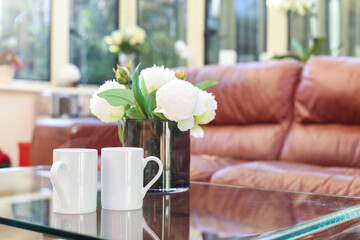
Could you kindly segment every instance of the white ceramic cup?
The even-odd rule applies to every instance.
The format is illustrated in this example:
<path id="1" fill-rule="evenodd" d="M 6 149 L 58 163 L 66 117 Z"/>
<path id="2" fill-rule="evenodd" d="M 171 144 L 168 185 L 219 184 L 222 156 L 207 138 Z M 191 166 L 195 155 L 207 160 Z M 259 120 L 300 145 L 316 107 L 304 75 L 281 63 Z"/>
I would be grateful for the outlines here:
<path id="1" fill-rule="evenodd" d="M 144 152 L 142 148 L 122 147 L 112 147 L 110 148 L 102 148 L 101 153 L 101 200 L 103 208 L 113 210 L 129 210 L 142 208 L 143 202 L 143 198 L 148 190 L 156 181 L 160 177 L 163 170 L 162 162 L 157 157 L 151 156 L 144 159 Z M 154 178 L 143 188 L 143 174 L 145 166 L 150 161 L 154 161 L 158 164 L 159 168 L 158 172 Z"/>
<path id="2" fill-rule="evenodd" d="M 97 236 L 97 224 L 96 213 L 94 210 L 94 212 L 82 214 L 66 214 L 54 213 L 53 215 L 53 219 L 52 226 L 59 229 L 78 233 L 85 234 L 92 236 Z"/>
<path id="3" fill-rule="evenodd" d="M 152 239 L 158 240 L 159 238 L 154 232 L 148 225 L 143 217 L 142 209 L 133 210 L 125 211 L 121 211 L 102 209 L 101 214 L 101 231 L 100 236 L 108 239 L 127 240 L 132 240 L 134 239 L 139 240 L 143 239 L 143 228 L 150 235 Z"/>
<path id="4" fill-rule="evenodd" d="M 53 194 L 53 211 L 57 213 L 76 214 L 87 213 L 96 211 L 97 197 L 97 163 L 98 155 L 96 149 L 72 148 L 66 148 L 62 149 L 57 149 L 53 150 L 53 163 L 50 172 L 50 178 L 54 189 Z"/>

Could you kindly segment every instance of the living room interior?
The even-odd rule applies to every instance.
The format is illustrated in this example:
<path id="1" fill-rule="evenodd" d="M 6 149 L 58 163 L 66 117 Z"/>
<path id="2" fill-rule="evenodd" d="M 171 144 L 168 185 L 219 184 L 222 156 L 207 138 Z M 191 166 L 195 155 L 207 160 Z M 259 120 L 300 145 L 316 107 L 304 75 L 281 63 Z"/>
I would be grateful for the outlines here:
<path id="1" fill-rule="evenodd" d="M 0 122 L 0 170 L 50 166 L 53 162 L 53 150 L 59 148 L 89 148 L 98 150 L 98 171 L 101 172 L 101 148 L 131 146 L 120 138 L 119 130 L 126 136 L 146 134 L 128 131 L 123 121 L 104 122 L 90 106 L 95 92 L 108 80 L 121 80 L 125 71 L 129 70 L 133 85 L 137 65 L 140 73 L 140 83 L 143 70 L 163 66 L 176 74 L 184 69 L 185 80 L 195 86 L 212 80 L 206 90 L 216 101 L 212 107 L 216 114 L 210 122 L 199 123 L 194 115 L 195 126 L 190 131 L 190 148 L 184 150 L 180 148 L 184 141 L 171 142 L 173 154 L 189 154 L 190 161 L 178 168 L 185 173 L 185 181 L 195 182 L 194 188 L 200 191 L 187 201 L 199 216 L 206 216 L 200 205 L 213 206 L 217 201 L 208 202 L 200 193 L 203 184 L 226 185 L 280 192 L 284 195 L 269 192 L 269 198 L 280 199 L 299 198 L 322 200 L 311 193 L 329 196 L 328 202 L 339 202 L 331 212 L 327 209 L 309 210 L 305 213 L 296 207 L 296 221 L 289 215 L 286 223 L 265 224 L 260 228 L 254 227 L 261 216 L 247 210 L 249 226 L 243 223 L 238 230 L 234 224 L 240 224 L 241 220 L 229 217 L 232 213 L 222 215 L 220 210 L 212 215 L 216 220 L 221 215 L 229 224 L 223 230 L 220 223 L 209 224 L 202 220 L 190 222 L 185 234 L 196 235 L 195 227 L 225 231 L 213 238 L 209 234 L 195 239 L 221 239 L 225 236 L 253 236 L 284 228 L 358 204 L 356 200 L 360 195 L 360 90 L 360 2 L 356 0 L 82 0 L 33 0 L 0 1 L 0 114 L 2 118 Z M 127 31 L 134 33 L 135 47 L 126 41 Z M 241 194 L 220 190 L 228 193 L 230 201 L 235 201 Z M 19 180 L 15 191 L 23 191 L 28 185 Z M 196 126 L 201 127 L 202 138 L 191 134 Z M 266 195 L 249 192 L 249 197 L 266 199 Z M 146 219 L 144 211 L 144 217 L 152 229 L 157 225 Z M 154 203 L 144 199 L 144 207 Z M 272 214 L 258 206 L 262 214 Z M 341 205 L 342 198 L 349 198 L 348 202 Z M 156 108 L 150 115 L 156 118 Z M 151 155 L 148 149 L 144 147 L 145 153 Z M 182 201 L 175 196 L 173 202 Z M 126 67 L 130 59 L 133 65 Z M 318 237 L 330 237 L 323 233 Z M 32 239 L 39 237 L 30 234 Z M 214 187 L 211 194 L 216 195 Z"/>

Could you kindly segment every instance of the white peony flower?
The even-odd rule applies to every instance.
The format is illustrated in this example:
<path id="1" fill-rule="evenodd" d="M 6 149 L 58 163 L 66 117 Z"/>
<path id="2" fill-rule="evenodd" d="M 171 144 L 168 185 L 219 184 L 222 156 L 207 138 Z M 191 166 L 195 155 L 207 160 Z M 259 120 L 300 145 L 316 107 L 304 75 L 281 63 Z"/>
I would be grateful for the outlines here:
<path id="1" fill-rule="evenodd" d="M 104 99 L 99 97 L 98 94 L 104 91 L 112 89 L 126 88 L 124 86 L 120 84 L 115 80 L 108 80 L 110 81 L 106 81 L 103 85 L 101 85 L 97 91 L 95 91 L 91 99 L 90 100 L 90 108 L 92 113 L 102 121 L 105 122 L 115 122 L 123 118 L 125 114 L 125 107 L 124 105 L 117 107 L 111 105 Z"/>
<path id="2" fill-rule="evenodd" d="M 105 37 L 105 42 L 110 45 L 113 44 L 113 40 L 112 36 L 108 35 L 106 36 Z"/>
<path id="3" fill-rule="evenodd" d="M 109 47 L 109 51 L 113 53 L 117 53 L 120 49 L 118 46 L 114 45 L 110 45 Z"/>
<path id="4" fill-rule="evenodd" d="M 191 128 L 190 133 L 190 135 L 196 138 L 202 138 L 204 136 L 204 132 L 202 128 L 198 125 L 194 125 L 194 126 L 195 127 Z"/>
<path id="5" fill-rule="evenodd" d="M 146 37 L 146 33 L 143 29 L 138 26 L 134 26 L 127 28 L 124 33 L 125 37 L 129 40 L 129 44 L 133 46 L 133 45 L 140 44 L 144 42 Z"/>
<path id="6" fill-rule="evenodd" d="M 129 39 L 129 43 L 132 47 L 133 46 L 137 44 L 140 44 L 144 42 L 146 35 L 138 34 L 133 36 Z"/>
<path id="7" fill-rule="evenodd" d="M 119 45 L 122 43 L 123 35 L 121 31 L 120 30 L 116 30 L 112 32 L 111 35 L 112 39 L 114 44 Z"/>
<path id="8" fill-rule="evenodd" d="M 143 69 L 140 74 L 140 80 L 143 76 L 148 92 L 149 93 L 150 93 L 158 89 L 167 83 L 174 80 L 178 80 L 175 75 L 174 71 L 167 68 L 164 68 L 164 66 L 159 67 L 155 65 L 153 67 L 149 68 Z"/>
<path id="9" fill-rule="evenodd" d="M 194 116 L 203 114 L 206 110 L 205 102 L 199 101 L 199 92 L 197 88 L 190 83 L 182 80 L 173 80 L 159 88 L 156 94 L 156 102 L 157 108 L 153 111 L 163 114 L 169 120 L 178 122 L 178 128 L 182 131 L 186 131 L 194 127 L 195 123 Z"/>
<path id="10" fill-rule="evenodd" d="M 191 58 L 191 54 L 190 50 L 186 44 L 183 40 L 179 40 L 175 42 L 175 48 L 176 52 L 181 59 L 187 59 Z"/>
<path id="11" fill-rule="evenodd" d="M 195 116 L 195 124 L 206 124 L 213 120 L 215 118 L 217 106 L 217 102 L 212 94 L 198 88 L 200 100 L 201 101 L 205 104 L 206 110 L 204 113 L 198 116 Z"/>

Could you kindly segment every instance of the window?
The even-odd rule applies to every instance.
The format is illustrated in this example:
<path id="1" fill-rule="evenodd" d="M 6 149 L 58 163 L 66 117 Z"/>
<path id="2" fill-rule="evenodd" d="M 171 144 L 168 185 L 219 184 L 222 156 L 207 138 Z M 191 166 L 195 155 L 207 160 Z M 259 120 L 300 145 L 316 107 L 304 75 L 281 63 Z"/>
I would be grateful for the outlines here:
<path id="1" fill-rule="evenodd" d="M 149 67 L 155 64 L 170 67 L 186 66 L 188 64 L 203 65 L 203 50 L 205 50 L 205 64 L 217 64 L 219 57 L 219 52 L 224 49 L 233 49 L 236 55 L 236 61 L 250 61 L 257 60 L 259 54 L 265 51 L 266 35 L 266 0 L 208 0 L 204 1 L 174 0 L 138 0 L 134 1 L 116 0 L 72 0 L 62 1 L 40 0 L 18 0 L 14 1 L 0 0 L 0 44 L 10 36 L 14 36 L 17 42 L 16 48 L 25 65 L 25 70 L 17 72 L 16 78 L 40 80 L 56 80 L 55 70 L 68 62 L 75 64 L 80 70 L 82 78 L 80 83 L 91 84 L 100 84 L 104 81 L 113 77 L 112 68 L 117 62 L 116 56 L 110 52 L 103 38 L 118 27 L 120 16 L 128 16 L 121 19 L 123 25 L 136 23 L 147 32 L 148 50 L 138 55 L 137 61 L 142 63 L 141 68 Z M 181 40 L 195 52 L 186 56 L 176 51 L 176 44 Z M 55 28 L 61 26 L 63 16 L 69 16 L 69 31 L 67 31 L 68 20 L 66 26 L 57 32 Z M 50 28 L 63 37 L 51 40 Z M 64 39 L 69 39 L 69 49 L 62 49 Z M 196 31 L 189 31 L 189 26 L 193 27 L 200 26 Z M 204 26 L 206 35 L 204 43 L 203 38 Z M 202 13 L 206 8 L 206 20 Z M 61 5 L 62 9 L 56 8 L 57 4 Z M 51 15 L 52 11 L 58 14 Z M 50 75 L 50 66 L 53 71 Z M 51 26 L 51 18 L 54 24 Z M 199 11 L 199 16 L 195 15 Z M 54 51 L 51 55 L 50 50 Z"/>
<path id="2" fill-rule="evenodd" d="M 177 67 L 186 65 L 185 60 L 180 58 L 175 49 L 175 45 L 176 41 L 181 40 L 185 41 L 186 37 L 186 0 L 156 0 L 152 1 L 142 0 L 138 0 L 137 17 L 138 15 L 138 25 L 146 30 L 148 47 L 146 52 L 139 54 L 139 59 L 142 68 L 150 67 L 154 65 L 163 65 L 167 67 Z"/>
<path id="3" fill-rule="evenodd" d="M 303 16 L 295 15 L 297 14 L 289 12 L 289 42 L 291 38 L 295 39 L 305 48 L 313 46 L 316 41 L 323 36 L 327 39 L 322 46 L 318 54 L 322 54 L 338 56 L 360 56 L 360 12 L 357 10 L 360 9 L 360 2 L 357 0 L 316 0 L 315 3 L 311 9 L 311 13 Z M 289 43 L 289 50 L 294 50 L 292 46 Z"/>
<path id="4" fill-rule="evenodd" d="M 112 68 L 116 66 L 116 56 L 108 51 L 108 47 L 103 38 L 117 28 L 118 18 L 118 0 L 71 0 L 70 5 L 70 62 L 79 67 L 81 74 L 81 83 L 94 84 L 100 84 L 113 77 Z"/>
<path id="5" fill-rule="evenodd" d="M 10 1 L 6 0 L 0 0 L 0 51 L 8 49 L 15 49 L 17 54 L 23 62 L 25 69 L 21 71 L 16 72 L 16 78 L 42 80 L 49 80 L 50 70 L 49 72 L 50 60 L 50 24 L 51 0 L 35 0 L 31 1 L 23 0 Z"/>
<path id="6" fill-rule="evenodd" d="M 219 52 L 222 50 L 233 50 L 236 55 L 234 61 L 239 62 L 254 61 L 258 59 L 259 54 L 265 51 L 266 39 L 266 4 L 265 0 L 206 0 L 206 14 L 205 63 L 208 64 L 215 64 L 219 63 Z"/>

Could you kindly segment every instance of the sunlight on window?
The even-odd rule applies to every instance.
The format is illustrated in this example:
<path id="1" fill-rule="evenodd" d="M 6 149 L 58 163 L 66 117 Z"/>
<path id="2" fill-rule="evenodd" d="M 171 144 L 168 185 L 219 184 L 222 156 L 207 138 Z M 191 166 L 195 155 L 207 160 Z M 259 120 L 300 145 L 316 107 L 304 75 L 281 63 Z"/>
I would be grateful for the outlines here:
<path id="1" fill-rule="evenodd" d="M 31 1 L 21 0 L 12 1 L 4 0 L 0 0 L 0 52 L 10 50 L 15 52 L 24 65 L 24 70 L 17 70 L 15 78 L 34 80 L 49 80 L 50 52 L 50 19 L 51 0 L 35 0 Z"/>
<path id="2" fill-rule="evenodd" d="M 266 39 L 266 4 L 264 0 L 206 0 L 206 21 L 205 54 L 205 64 L 218 64 L 221 59 L 221 53 L 225 53 L 231 50 L 236 54 L 234 61 L 237 62 L 257 61 L 259 54 L 265 51 Z M 226 54 L 226 58 L 228 58 L 228 54 Z"/>
<path id="3" fill-rule="evenodd" d="M 289 48 L 290 52 L 296 52 L 296 47 L 290 41 L 294 39 L 305 49 L 311 49 L 316 48 L 315 55 L 349 56 L 360 56 L 360 14 L 358 10 L 360 7 L 360 1 L 356 0 L 336 0 L 332 1 L 322 0 L 315 0 L 313 5 L 309 14 L 302 15 L 300 16 L 293 12 L 288 12 L 289 22 L 289 40 L 290 44 Z M 322 37 L 326 40 L 320 45 L 318 45 L 319 41 Z"/>
<path id="4" fill-rule="evenodd" d="M 106 80 L 113 78 L 112 68 L 116 66 L 116 56 L 108 51 L 108 47 L 103 38 L 117 28 L 118 16 L 118 0 L 72 0 L 70 8 L 70 62 L 79 67 L 82 76 L 81 83 L 94 84 L 101 84 Z"/>
<path id="5" fill-rule="evenodd" d="M 142 69 L 154 65 L 163 65 L 167 67 L 177 67 L 186 65 L 186 59 L 190 56 L 186 44 L 186 0 L 156 0 L 152 1 L 142 0 L 138 0 L 138 25 L 145 29 L 147 36 L 147 40 L 148 48 L 146 52 L 139 54 Z"/>

